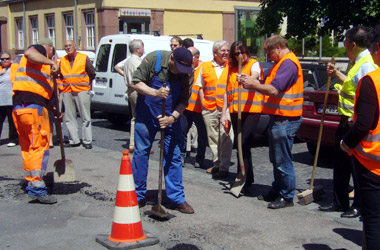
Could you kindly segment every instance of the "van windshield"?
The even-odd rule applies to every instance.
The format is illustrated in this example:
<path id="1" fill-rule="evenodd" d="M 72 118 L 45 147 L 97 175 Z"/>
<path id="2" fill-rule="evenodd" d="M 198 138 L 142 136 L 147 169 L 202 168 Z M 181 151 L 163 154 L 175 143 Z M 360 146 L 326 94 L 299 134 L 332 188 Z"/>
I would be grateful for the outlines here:
<path id="1" fill-rule="evenodd" d="M 95 70 L 98 72 L 107 72 L 107 68 L 109 59 L 109 57 L 111 46 L 110 44 L 103 44 L 99 49 L 98 55 L 97 56 Z"/>

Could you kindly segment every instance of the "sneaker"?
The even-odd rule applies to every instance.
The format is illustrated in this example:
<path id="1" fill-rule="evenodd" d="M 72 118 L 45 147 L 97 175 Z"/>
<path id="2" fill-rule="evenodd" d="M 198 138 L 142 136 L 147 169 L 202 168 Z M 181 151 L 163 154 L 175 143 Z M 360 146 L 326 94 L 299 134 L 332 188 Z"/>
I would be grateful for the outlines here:
<path id="1" fill-rule="evenodd" d="M 12 147 L 16 146 L 16 143 L 12 142 L 9 142 L 7 145 L 7 147 Z"/>
<path id="2" fill-rule="evenodd" d="M 89 144 L 84 144 L 83 146 L 87 149 L 92 149 L 92 144 L 91 143 Z"/>
<path id="3" fill-rule="evenodd" d="M 29 197 L 38 201 L 42 204 L 53 204 L 57 203 L 57 199 L 53 196 L 48 194 L 44 194 L 46 195 L 38 196 L 29 195 Z"/>

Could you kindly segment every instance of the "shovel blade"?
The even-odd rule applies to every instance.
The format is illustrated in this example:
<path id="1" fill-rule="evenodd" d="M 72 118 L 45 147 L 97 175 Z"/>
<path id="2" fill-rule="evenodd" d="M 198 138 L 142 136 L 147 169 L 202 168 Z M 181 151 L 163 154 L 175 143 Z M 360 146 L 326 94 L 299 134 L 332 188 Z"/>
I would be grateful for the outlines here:
<path id="1" fill-rule="evenodd" d="M 167 220 L 171 218 L 172 216 L 172 215 L 166 212 L 162 206 L 162 205 L 157 204 L 157 205 L 152 206 L 152 210 L 150 212 L 151 216 L 160 220 Z"/>
<path id="2" fill-rule="evenodd" d="M 54 164 L 55 169 L 54 174 L 54 182 L 71 182 L 75 181 L 75 171 L 74 166 L 72 161 L 68 159 L 63 160 L 62 158 L 61 160 L 57 160 Z"/>
<path id="3" fill-rule="evenodd" d="M 241 191 L 245 184 L 246 180 L 246 175 L 242 173 L 244 172 L 239 172 L 236 178 L 234 183 L 232 185 L 230 189 L 231 193 L 236 197 L 238 198 L 240 195 Z"/>

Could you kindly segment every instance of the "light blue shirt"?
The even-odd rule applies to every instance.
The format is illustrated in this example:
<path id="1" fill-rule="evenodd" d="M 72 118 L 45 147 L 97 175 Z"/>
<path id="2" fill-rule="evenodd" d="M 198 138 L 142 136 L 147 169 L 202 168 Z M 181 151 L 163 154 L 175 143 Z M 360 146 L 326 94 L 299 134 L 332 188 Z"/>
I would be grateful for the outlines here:
<path id="1" fill-rule="evenodd" d="M 366 62 L 360 67 L 358 73 L 353 77 L 352 82 L 355 86 L 355 88 L 361 78 L 367 74 L 375 70 L 376 68 L 373 64 Z M 356 63 L 362 58 L 371 52 L 367 49 L 359 53 L 359 54 L 355 61 L 355 63 Z"/>

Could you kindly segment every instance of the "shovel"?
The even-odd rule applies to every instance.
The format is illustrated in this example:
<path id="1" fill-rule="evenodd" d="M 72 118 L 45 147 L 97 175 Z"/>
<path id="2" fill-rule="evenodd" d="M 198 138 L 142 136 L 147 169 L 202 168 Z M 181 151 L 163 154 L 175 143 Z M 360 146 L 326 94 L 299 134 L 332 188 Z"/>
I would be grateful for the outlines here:
<path id="1" fill-rule="evenodd" d="M 162 204 L 162 179 L 163 171 L 164 165 L 163 167 L 164 147 L 164 138 L 165 134 L 164 129 L 161 129 L 160 151 L 160 159 L 159 172 L 158 193 L 158 204 L 152 206 L 152 210 L 150 212 L 152 216 L 157 218 L 160 220 L 167 220 L 172 217 L 172 215 L 166 212 L 163 207 Z M 164 98 L 162 101 L 162 115 L 164 118 L 165 114 L 165 110 L 166 102 Z M 164 83 L 162 87 L 166 87 L 166 83 Z"/>
<path id="2" fill-rule="evenodd" d="M 234 183 L 232 185 L 230 190 L 233 195 L 238 198 L 243 187 L 244 187 L 246 180 L 245 168 L 243 159 L 242 148 L 242 142 L 241 121 L 241 91 L 242 93 L 240 81 L 238 84 L 238 121 L 237 125 L 238 137 L 238 156 L 240 164 L 240 171 L 237 176 Z M 242 56 L 243 55 L 239 54 L 238 69 L 238 73 L 240 76 L 242 69 Z"/>
<path id="3" fill-rule="evenodd" d="M 316 150 L 313 167 L 312 175 L 309 189 L 306 190 L 298 194 L 297 196 L 301 205 L 307 205 L 314 201 L 317 197 L 324 193 L 323 186 L 319 185 L 314 187 L 314 183 L 315 175 L 318 159 L 321 140 L 323 129 L 323 125 L 324 121 L 325 111 L 327 103 L 329 91 L 331 80 L 331 75 L 328 75 L 326 90 L 321 117 L 321 122 L 319 130 L 317 143 Z M 332 57 L 331 60 L 331 64 L 334 64 L 334 57 Z"/>
<path id="4" fill-rule="evenodd" d="M 54 174 L 54 181 L 57 182 L 71 182 L 75 181 L 75 171 L 74 167 L 73 162 L 65 157 L 64 147 L 63 143 L 64 143 L 63 135 L 62 133 L 61 118 L 57 118 L 55 123 L 56 127 L 56 130 L 59 141 L 61 154 L 61 159 L 56 161 L 54 164 L 55 169 Z M 60 110 L 59 107 L 58 90 L 57 83 L 55 78 L 53 78 L 54 86 L 54 90 L 55 106 L 58 112 Z"/>

